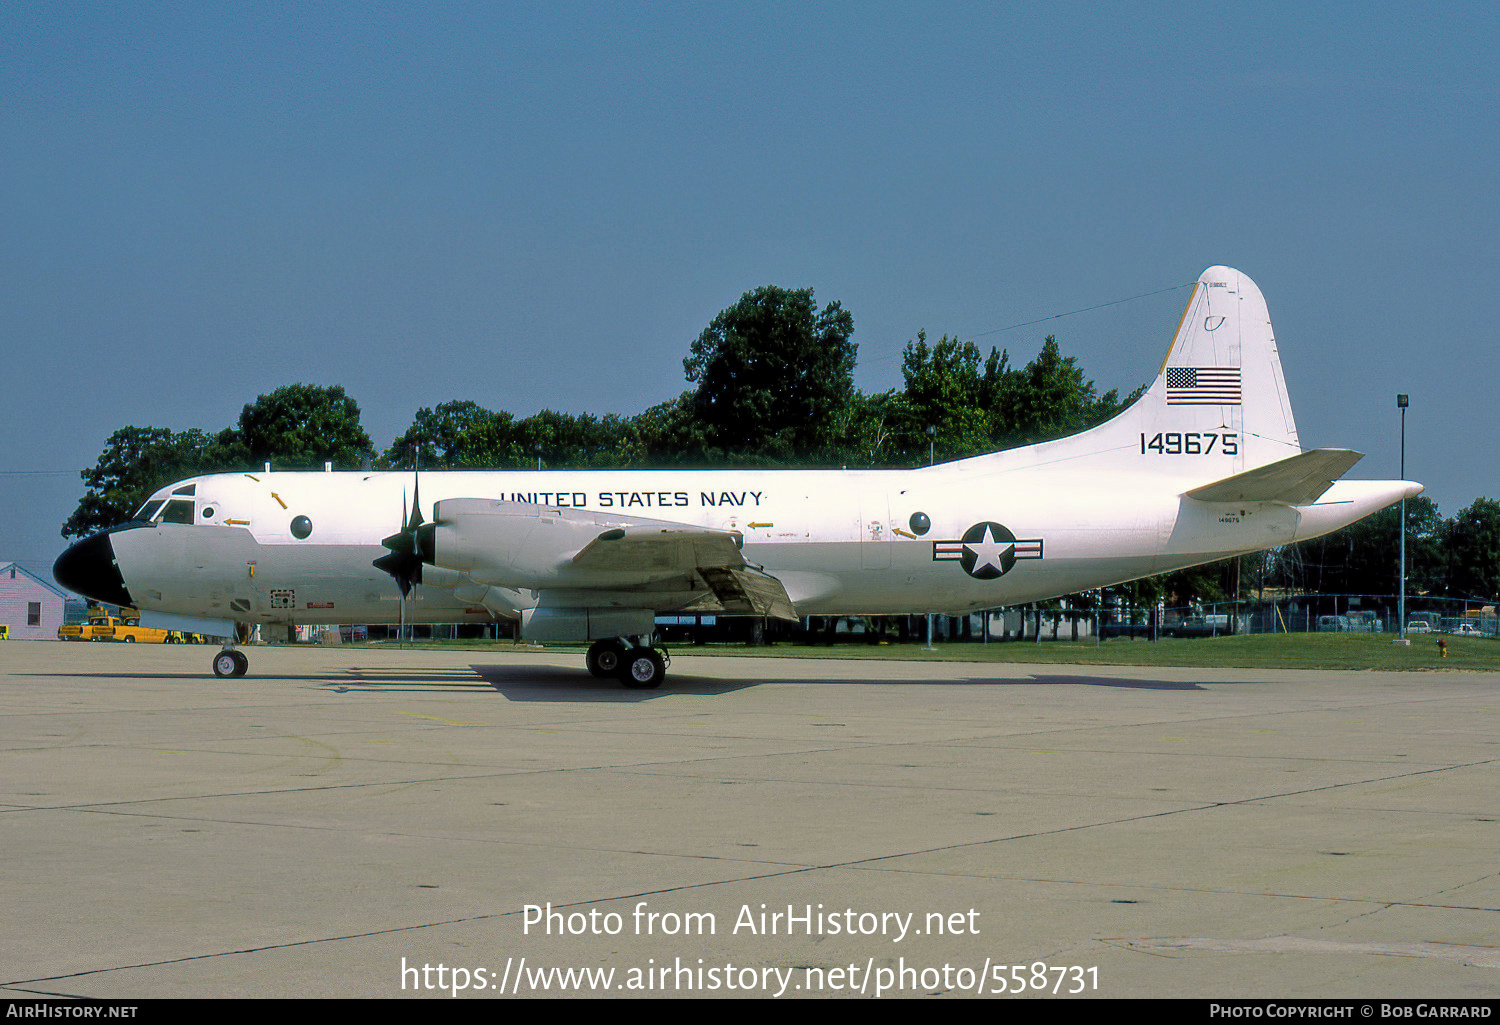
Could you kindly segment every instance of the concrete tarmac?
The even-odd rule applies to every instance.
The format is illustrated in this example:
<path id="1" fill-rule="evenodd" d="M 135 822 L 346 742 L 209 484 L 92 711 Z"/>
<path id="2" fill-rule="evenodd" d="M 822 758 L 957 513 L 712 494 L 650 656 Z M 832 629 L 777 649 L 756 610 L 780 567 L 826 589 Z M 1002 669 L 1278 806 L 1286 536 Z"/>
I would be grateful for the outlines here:
<path id="1" fill-rule="evenodd" d="M 1199 670 L 677 656 L 662 690 L 642 693 L 587 676 L 580 656 L 533 651 L 441 652 L 304 646 L 248 648 L 250 676 L 224 680 L 208 673 L 212 648 L 5 642 L 0 655 L 0 993 L 132 999 L 186 997 L 826 996 L 1025 996 L 1467 998 L 1500 997 L 1500 674 Z"/>

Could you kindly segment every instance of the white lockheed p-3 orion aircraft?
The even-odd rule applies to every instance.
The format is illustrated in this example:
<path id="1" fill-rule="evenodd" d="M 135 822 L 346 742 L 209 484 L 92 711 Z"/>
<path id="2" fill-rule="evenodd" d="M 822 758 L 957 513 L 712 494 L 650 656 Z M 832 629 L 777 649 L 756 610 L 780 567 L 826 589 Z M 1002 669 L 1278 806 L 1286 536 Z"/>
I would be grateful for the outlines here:
<path id="1" fill-rule="evenodd" d="M 657 687 L 666 672 L 664 654 L 652 644 L 655 616 L 664 613 L 796 617 L 831 614 L 959 613 L 1041 600 L 1266 549 L 1331 532 L 1423 489 L 1408 481 L 1341 481 L 1360 453 L 1300 447 L 1264 297 L 1248 276 L 1213 266 L 1197 282 L 1158 377 L 1135 403 L 1102 426 L 1060 440 L 909 470 L 693 470 L 432 472 L 258 472 L 203 475 L 159 490 L 130 521 L 72 545 L 53 567 L 59 584 L 97 600 L 140 608 L 142 624 L 234 638 L 234 624 L 466 623 L 518 620 L 521 638 L 590 642 L 588 669 L 638 688 Z M 232 642 L 212 660 L 219 676 L 242 676 L 248 661 Z"/>

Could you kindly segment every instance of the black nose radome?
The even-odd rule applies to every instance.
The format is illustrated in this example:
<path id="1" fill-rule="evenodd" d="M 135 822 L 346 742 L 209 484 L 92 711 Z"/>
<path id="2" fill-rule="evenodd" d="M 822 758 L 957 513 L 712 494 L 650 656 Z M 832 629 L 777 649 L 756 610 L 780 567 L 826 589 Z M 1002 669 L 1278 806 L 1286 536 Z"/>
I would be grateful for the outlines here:
<path id="1" fill-rule="evenodd" d="M 115 560 L 110 532 L 102 532 L 72 545 L 58 558 L 53 568 L 53 575 L 56 581 L 66 589 L 104 603 L 127 607 L 133 604 Z"/>

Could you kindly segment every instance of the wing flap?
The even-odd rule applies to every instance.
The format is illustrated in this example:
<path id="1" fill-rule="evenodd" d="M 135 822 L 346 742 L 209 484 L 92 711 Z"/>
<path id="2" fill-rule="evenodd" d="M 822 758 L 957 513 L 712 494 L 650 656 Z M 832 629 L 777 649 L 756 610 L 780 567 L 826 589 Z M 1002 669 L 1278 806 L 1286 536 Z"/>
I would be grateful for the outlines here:
<path id="1" fill-rule="evenodd" d="M 783 584 L 776 578 L 747 566 L 739 568 L 715 568 L 701 569 L 700 573 L 712 591 L 723 612 L 731 614 L 766 616 L 796 622 L 799 618 Z"/>
<path id="2" fill-rule="evenodd" d="M 1345 449 L 1318 449 L 1305 452 L 1187 491 L 1186 496 L 1202 502 L 1279 502 L 1294 506 L 1308 505 L 1316 501 L 1340 477 L 1362 458 L 1362 453 Z"/>

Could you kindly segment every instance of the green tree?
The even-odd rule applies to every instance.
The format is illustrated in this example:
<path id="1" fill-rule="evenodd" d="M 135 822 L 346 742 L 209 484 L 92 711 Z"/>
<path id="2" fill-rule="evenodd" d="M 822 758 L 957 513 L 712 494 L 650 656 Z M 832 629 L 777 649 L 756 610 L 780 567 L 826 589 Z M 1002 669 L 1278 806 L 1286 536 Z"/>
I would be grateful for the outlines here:
<path id="1" fill-rule="evenodd" d="M 622 445 L 628 432 L 628 421 L 611 413 L 601 418 L 587 413 L 576 415 L 545 409 L 534 415 L 517 422 L 515 428 L 518 446 L 532 466 L 539 454 L 544 465 L 556 468 L 569 467 L 607 467 L 623 465 Z"/>
<path id="2" fill-rule="evenodd" d="M 1338 531 L 1280 549 L 1276 583 L 1300 591 L 1348 594 L 1394 595 L 1399 588 L 1400 508 L 1398 503 Z M 1408 590 L 1414 593 L 1440 590 L 1444 580 L 1443 521 L 1434 502 L 1420 495 L 1406 501 Z"/>
<path id="3" fill-rule="evenodd" d="M 95 467 L 80 472 L 88 490 L 61 529 L 64 537 L 82 536 L 126 521 L 151 493 L 166 484 L 190 476 L 252 467 L 268 460 L 283 466 L 312 467 L 330 460 L 353 466 L 374 450 L 359 423 L 358 406 L 339 389 L 290 384 L 245 406 L 238 425 L 213 434 L 195 428 L 178 433 L 165 428 L 129 426 L 112 433 Z"/>
<path id="4" fill-rule="evenodd" d="M 445 402 L 436 407 L 419 409 L 411 426 L 393 442 L 381 460 L 386 466 L 408 466 L 413 449 L 420 448 L 422 465 L 434 468 L 492 468 L 523 465 L 524 455 L 516 439 L 512 414 L 488 410 L 469 400 Z"/>
<path id="5" fill-rule="evenodd" d="M 618 448 L 621 466 L 697 465 L 704 462 L 704 452 L 711 447 L 704 425 L 695 416 L 694 392 L 686 390 L 676 397 L 653 406 L 625 422 Z"/>
<path id="6" fill-rule="evenodd" d="M 963 342 L 945 335 L 929 348 L 925 331 L 919 331 L 917 339 L 908 343 L 903 352 L 902 424 L 909 450 L 940 459 L 960 458 L 986 451 L 990 446 L 989 419 L 986 412 L 986 375 L 980 371 L 980 350 L 971 342 Z"/>
<path id="7" fill-rule="evenodd" d="M 374 454 L 373 445 L 361 425 L 358 405 L 339 386 L 325 387 L 298 383 L 281 387 L 245 406 L 239 419 L 238 438 L 254 464 L 269 461 L 284 467 L 301 468 L 318 467 L 328 460 L 346 467 L 356 466 L 365 458 Z"/>
<path id="8" fill-rule="evenodd" d="M 80 472 L 88 488 L 78 506 L 62 526 L 62 537 L 80 537 L 126 522 L 152 492 L 170 482 L 205 472 L 212 472 L 244 461 L 244 453 L 231 431 L 212 436 L 196 428 L 177 433 L 165 428 L 128 426 L 115 431 L 109 438 L 95 466 Z"/>
<path id="9" fill-rule="evenodd" d="M 995 440 L 1010 445 L 1025 445 L 1065 436 L 1101 423 L 1123 409 L 1136 395 L 1121 403 L 1115 389 L 1098 397 L 1093 381 L 1085 378 L 1074 357 L 1063 357 L 1054 335 L 1047 335 L 1037 357 L 1020 370 L 1008 370 L 1006 354 L 992 355 L 987 371 L 987 394 L 992 432 Z"/>
<path id="10" fill-rule="evenodd" d="M 692 401 L 711 448 L 725 452 L 758 453 L 785 460 L 821 450 L 836 442 L 827 429 L 854 395 L 852 378 L 856 357 L 852 316 L 836 301 L 819 311 L 810 288 L 793 291 L 770 285 L 745 293 L 735 305 L 721 312 L 692 344 L 684 365 L 687 380 L 698 384 Z"/>
<path id="11" fill-rule="evenodd" d="M 893 461 L 903 465 L 908 461 L 902 458 L 901 423 L 904 414 L 900 398 L 894 390 L 868 395 L 858 390 L 834 425 L 835 447 L 829 454 L 836 457 L 833 461 L 842 466 L 879 467 L 893 465 Z"/>
<path id="12" fill-rule="evenodd" d="M 1443 554 L 1446 567 L 1446 590 L 1451 596 L 1490 599 L 1500 596 L 1500 502 L 1481 496 L 1445 525 L 1443 531 Z"/>

